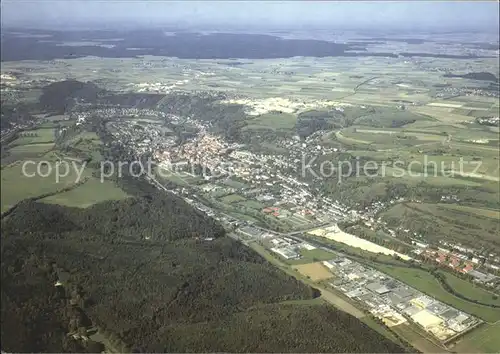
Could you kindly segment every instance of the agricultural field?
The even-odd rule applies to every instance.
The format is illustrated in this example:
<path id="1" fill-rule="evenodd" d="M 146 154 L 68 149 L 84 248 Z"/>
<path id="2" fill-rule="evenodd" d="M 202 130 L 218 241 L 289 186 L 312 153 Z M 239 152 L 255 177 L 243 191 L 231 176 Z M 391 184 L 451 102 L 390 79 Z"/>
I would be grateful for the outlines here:
<path id="1" fill-rule="evenodd" d="M 500 219 L 500 211 L 491 209 L 481 209 L 469 207 L 461 205 L 449 204 L 438 204 L 439 206 L 444 208 L 447 209 L 455 210 L 461 212 L 471 214 L 475 214 L 479 216 L 491 218 L 496 219 Z"/>
<path id="2" fill-rule="evenodd" d="M 91 177 L 92 171 L 77 164 L 75 169 L 72 164 L 66 177 L 64 172 L 61 167 L 59 180 L 56 175 L 55 164 L 59 159 L 54 155 L 50 153 L 40 158 L 29 160 L 34 162 L 25 166 L 26 176 L 23 172 L 24 161 L 19 161 L 2 169 L 1 174 L 1 197 L 2 213 L 24 199 L 36 197 L 48 193 L 52 193 L 67 187 L 71 186 L 86 177 Z"/>
<path id="3" fill-rule="evenodd" d="M 480 245 L 499 248 L 498 239 L 497 235 L 500 231 L 500 226 L 498 222 L 498 211 L 489 209 L 472 208 L 454 204 L 404 203 L 396 205 L 381 213 L 380 216 L 391 225 L 399 227 L 408 228 L 422 235 L 431 241 L 436 241 L 434 237 L 442 237 L 438 235 L 446 235 L 450 238 L 466 244 L 476 247 Z"/>
<path id="4" fill-rule="evenodd" d="M 83 163 L 82 157 L 91 157 L 95 161 L 101 161 L 99 150 L 102 143 L 96 133 L 83 131 L 65 140 L 62 145 L 72 147 L 71 153 L 64 153 L 60 147 L 55 145 L 55 130 L 60 124 L 61 116 L 56 116 L 51 120 L 42 124 L 36 129 L 21 131 L 16 139 L 6 147 L 6 158 L 2 160 L 1 207 L 2 213 L 26 198 L 36 198 L 48 194 L 57 193 L 41 199 L 42 202 L 51 203 L 83 208 L 105 200 L 116 200 L 126 198 L 127 194 L 110 181 L 101 181 L 92 175 L 96 170 Z M 64 121 L 74 125 L 74 121 Z M 65 191 L 61 190 L 71 188 Z"/>
<path id="5" fill-rule="evenodd" d="M 53 143 L 55 138 L 54 129 L 46 128 L 41 129 L 27 130 L 22 132 L 18 134 L 18 138 L 9 144 L 9 147 L 32 144 Z"/>
<path id="6" fill-rule="evenodd" d="M 35 159 L 44 155 L 54 148 L 55 132 L 54 134 L 55 129 L 50 127 L 46 128 L 42 128 L 23 131 L 18 133 L 14 140 L 9 143 L 2 146 L 2 166 L 16 161 L 20 161 L 26 159 Z"/>
<path id="7" fill-rule="evenodd" d="M 294 269 L 298 271 L 301 274 L 305 276 L 315 282 L 324 280 L 332 278 L 333 274 L 320 262 L 314 263 L 302 264 L 294 266 Z"/>

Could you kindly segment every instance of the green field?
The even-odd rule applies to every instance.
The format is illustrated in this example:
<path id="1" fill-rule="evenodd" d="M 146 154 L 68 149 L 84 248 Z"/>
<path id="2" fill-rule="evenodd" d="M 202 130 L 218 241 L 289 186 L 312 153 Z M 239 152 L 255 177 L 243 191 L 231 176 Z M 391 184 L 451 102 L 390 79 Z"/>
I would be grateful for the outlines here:
<path id="1" fill-rule="evenodd" d="M 38 143 L 49 143 L 53 142 L 55 137 L 54 134 L 54 129 L 41 129 L 27 130 L 19 133 L 18 138 L 8 145 L 12 147 L 15 146 L 31 144 Z"/>
<path id="2" fill-rule="evenodd" d="M 3 212 L 26 198 L 31 198 L 60 191 L 68 187 L 74 186 L 78 182 L 86 181 L 76 188 L 41 199 L 45 202 L 77 207 L 87 207 L 100 201 L 123 199 L 128 195 L 110 181 L 101 182 L 91 174 L 96 170 L 82 164 L 80 157 L 91 156 L 94 161 L 99 161 L 102 157 L 97 149 L 102 143 L 95 132 L 80 132 L 63 143 L 73 148 L 71 156 L 67 155 L 55 148 L 54 141 L 54 128 L 50 128 L 56 122 L 47 122 L 43 125 L 48 128 L 33 129 L 21 132 L 16 140 L 7 147 L 8 158 L 15 161 L 2 167 L 1 202 Z M 68 163 L 59 166 L 60 160 Z"/>
<path id="3" fill-rule="evenodd" d="M 237 194 L 230 194 L 232 195 L 228 195 L 221 198 L 221 202 L 228 204 L 247 200 L 245 198 Z"/>
<path id="4" fill-rule="evenodd" d="M 500 322 L 493 325 L 483 325 L 461 338 L 453 348 L 454 351 L 461 353 L 498 353 L 500 350 Z"/>
<path id="5" fill-rule="evenodd" d="M 331 260 L 331 259 L 335 258 L 335 254 L 331 252 L 330 252 L 320 249 L 309 250 L 301 249 L 300 252 L 302 258 L 298 260 L 287 261 L 288 263 L 293 264 L 300 264 L 311 263 L 321 261 Z"/>
<path id="6" fill-rule="evenodd" d="M 459 278 L 449 273 L 443 271 L 439 271 L 445 278 L 448 285 L 452 288 L 458 293 L 468 298 L 476 300 L 482 303 L 495 305 L 500 307 L 500 300 L 497 295 Z"/>

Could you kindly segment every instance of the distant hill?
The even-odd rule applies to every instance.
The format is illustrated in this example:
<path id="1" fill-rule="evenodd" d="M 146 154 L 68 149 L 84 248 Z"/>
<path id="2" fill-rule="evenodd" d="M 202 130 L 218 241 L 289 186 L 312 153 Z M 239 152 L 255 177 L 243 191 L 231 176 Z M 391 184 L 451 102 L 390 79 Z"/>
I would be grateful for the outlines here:
<path id="1" fill-rule="evenodd" d="M 99 95 L 103 90 L 96 85 L 90 82 L 85 83 L 75 80 L 66 80 L 49 84 L 42 89 L 42 94 L 39 100 L 40 104 L 44 110 L 50 111 L 56 114 L 62 114 L 66 112 L 78 102 L 93 103 L 97 102 Z"/>
<path id="2" fill-rule="evenodd" d="M 85 209 L 70 208 L 28 201 L 20 204 L 2 223 L 1 263 L 2 299 L 2 349 L 11 352 L 93 352 L 103 350 L 98 343 L 73 340 L 67 333 L 74 331 L 84 334 L 86 326 L 96 326 L 116 351 L 169 352 L 402 352 L 400 348 L 353 317 L 325 305 L 283 305 L 283 301 L 312 299 L 320 293 L 282 272 L 249 248 L 227 237 L 218 223 L 195 210 L 177 197 L 164 194 L 144 193 L 140 196 L 117 202 L 107 202 Z M 63 287 L 53 286 L 58 279 L 63 282 Z"/>
<path id="3" fill-rule="evenodd" d="M 462 74 L 454 74 L 448 73 L 442 76 L 452 78 L 454 77 L 457 78 L 461 78 L 477 80 L 484 81 L 498 82 L 498 78 L 493 74 L 488 72 L 470 72 L 472 73 Z"/>

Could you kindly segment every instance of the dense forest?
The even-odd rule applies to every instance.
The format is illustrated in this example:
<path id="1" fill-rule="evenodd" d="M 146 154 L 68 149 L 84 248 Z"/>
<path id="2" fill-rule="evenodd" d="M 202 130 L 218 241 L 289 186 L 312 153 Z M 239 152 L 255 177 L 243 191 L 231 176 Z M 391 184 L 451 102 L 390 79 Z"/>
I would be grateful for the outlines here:
<path id="1" fill-rule="evenodd" d="M 212 130 L 216 133 L 220 134 L 226 139 L 230 141 L 238 141 L 242 137 L 241 129 L 247 124 L 246 120 L 250 118 L 244 113 L 244 106 L 235 104 L 231 105 L 220 104 L 220 101 L 226 99 L 226 95 L 222 93 L 212 94 L 201 93 L 196 95 L 185 93 L 174 93 L 166 96 L 158 109 L 182 117 L 194 117 L 207 122 L 211 122 Z"/>
<path id="2" fill-rule="evenodd" d="M 163 29 L 150 29 L 138 29 L 120 30 L 30 30 L 31 36 L 20 36 L 6 29 L 2 35 L 2 50 L 0 54 L 1 61 L 37 60 L 72 59 L 90 56 L 106 58 L 135 58 L 139 56 L 156 56 L 175 57 L 183 59 L 233 59 L 237 58 L 260 59 L 302 57 L 360 57 L 374 56 L 395 58 L 399 55 L 410 57 L 414 56 L 443 58 L 466 59 L 492 57 L 487 55 L 476 56 L 471 54 L 456 55 L 450 54 L 406 52 L 397 53 L 371 51 L 368 46 L 379 39 L 370 39 L 364 42 L 336 43 L 327 40 L 287 38 L 264 34 L 236 33 L 207 33 L 179 32 L 177 27 L 169 29 L 176 34 L 166 36 Z M 123 40 L 113 42 L 113 48 L 95 45 L 81 45 L 77 46 L 61 45 L 67 42 L 87 42 L 91 40 L 98 42 L 116 38 Z M 409 38 L 400 41 L 420 44 L 422 39 Z M 39 35 L 49 36 L 50 41 L 40 40 Z M 385 42 L 399 41 L 398 39 L 381 39 Z M 133 51 L 128 48 L 138 48 Z"/>
<path id="3" fill-rule="evenodd" d="M 80 102 L 87 103 L 96 103 L 100 94 L 105 92 L 93 83 L 89 82 L 86 83 L 75 80 L 64 80 L 66 81 L 55 82 L 43 87 L 39 102 L 42 109 L 55 114 L 63 114 Z"/>
<path id="4" fill-rule="evenodd" d="M 294 305 L 281 303 L 290 300 L 307 300 L 320 295 L 318 291 L 285 274 L 247 247 L 225 236 L 223 228 L 215 221 L 198 212 L 176 196 L 155 192 L 147 183 L 129 183 L 123 187 L 135 191 L 134 197 L 118 202 L 105 202 L 86 209 L 71 208 L 25 200 L 7 217 L 2 220 L 1 268 L 2 284 L 2 349 L 11 352 L 93 352 L 101 350 L 102 344 L 92 340 L 73 339 L 73 334 L 87 335 L 89 328 L 95 328 L 117 351 L 176 352 L 248 352 L 306 352 L 401 352 L 400 348 L 349 315 L 322 305 Z"/>
<path id="5" fill-rule="evenodd" d="M 477 80 L 481 81 L 485 81 L 498 82 L 498 78 L 493 74 L 488 72 L 470 72 L 472 73 L 462 74 L 456 74 L 448 73 L 442 76 L 449 78 L 461 78 Z"/>

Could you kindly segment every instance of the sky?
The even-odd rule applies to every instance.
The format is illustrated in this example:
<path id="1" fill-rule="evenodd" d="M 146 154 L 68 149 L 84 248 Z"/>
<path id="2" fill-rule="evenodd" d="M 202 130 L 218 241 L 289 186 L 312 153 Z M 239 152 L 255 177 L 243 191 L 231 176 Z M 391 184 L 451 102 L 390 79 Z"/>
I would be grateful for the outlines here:
<path id="1" fill-rule="evenodd" d="M 484 2 L 480 1 L 461 2 L 449 1 L 421 1 L 417 0 L 401 2 L 393 1 L 373 1 L 369 2 L 359 1 L 321 2 L 309 1 L 207 1 L 113 0 L 1 0 L 2 26 L 17 26 L 30 28 L 90 25 L 94 26 L 114 26 L 130 24 L 137 25 L 190 25 L 207 26 L 218 25 L 278 28 L 305 28 L 309 27 L 342 29 L 397 28 L 426 30 L 424 29 L 471 29 L 497 31 L 499 20 L 499 4 L 495 1 Z"/>

